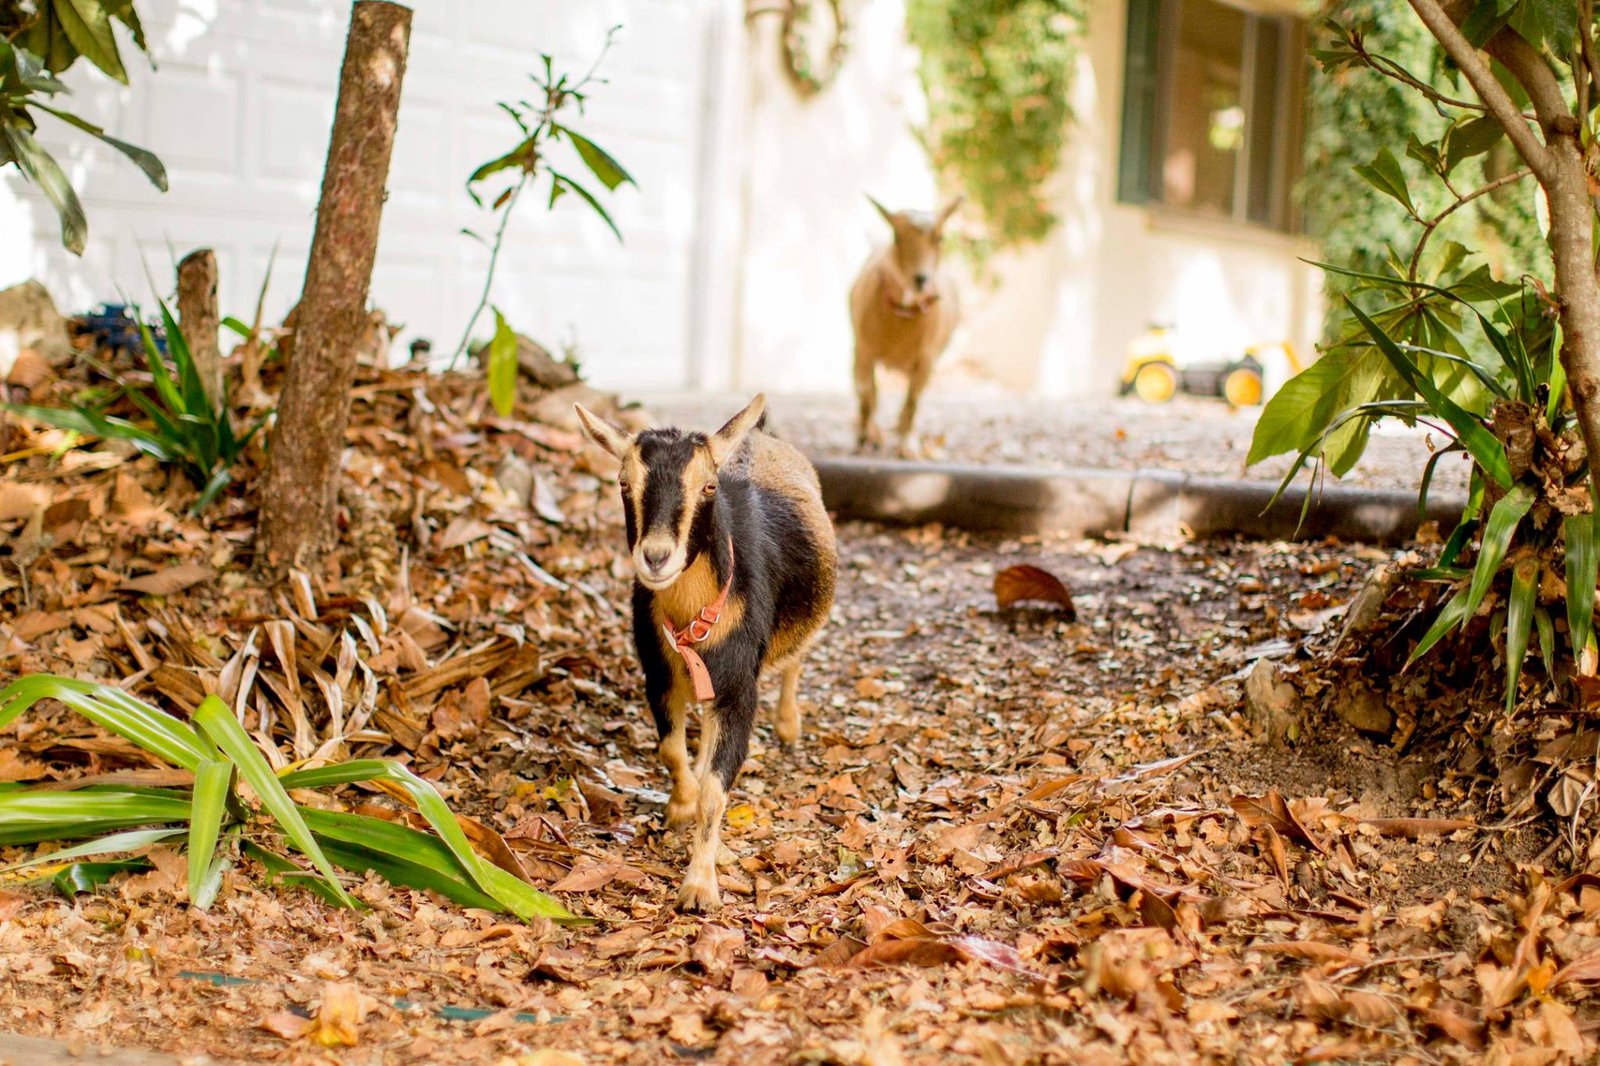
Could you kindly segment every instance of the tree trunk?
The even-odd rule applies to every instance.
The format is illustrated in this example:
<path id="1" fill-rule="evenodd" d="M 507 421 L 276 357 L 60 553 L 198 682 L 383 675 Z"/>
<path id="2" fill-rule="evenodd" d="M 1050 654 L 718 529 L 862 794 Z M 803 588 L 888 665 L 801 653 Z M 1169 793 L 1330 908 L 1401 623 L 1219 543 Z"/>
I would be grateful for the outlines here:
<path id="1" fill-rule="evenodd" d="M 1575 136 L 1564 136 L 1550 145 L 1557 159 L 1551 179 L 1544 186 L 1550 213 L 1549 243 L 1552 253 L 1562 332 L 1561 360 L 1587 449 L 1592 484 L 1600 485 L 1600 287 L 1592 261 L 1594 213 L 1588 190 L 1588 177 Z"/>
<path id="2" fill-rule="evenodd" d="M 268 469 L 261 492 L 257 563 L 270 575 L 311 564 L 332 539 L 338 476 L 359 338 L 366 321 L 366 304 L 375 257 L 408 47 L 412 10 L 386 0 L 357 0 L 353 7 L 316 224 L 303 291 L 298 306 L 294 356 L 289 365 L 269 450 Z"/>
<path id="3" fill-rule="evenodd" d="M 199 377 L 213 406 L 224 404 L 227 398 L 223 388 L 222 360 L 218 341 L 219 315 L 217 298 L 218 276 L 216 257 L 211 249 L 198 249 L 179 262 L 177 269 L 177 294 L 178 316 L 190 352 L 194 360 Z"/>

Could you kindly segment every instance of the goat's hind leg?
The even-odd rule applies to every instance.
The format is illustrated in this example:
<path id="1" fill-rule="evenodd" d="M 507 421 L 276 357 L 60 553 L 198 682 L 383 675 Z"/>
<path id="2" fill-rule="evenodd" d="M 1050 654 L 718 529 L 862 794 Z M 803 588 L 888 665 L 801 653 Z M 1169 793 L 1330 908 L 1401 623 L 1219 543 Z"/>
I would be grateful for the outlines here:
<path id="1" fill-rule="evenodd" d="M 780 743 L 786 747 L 793 747 L 799 740 L 802 718 L 802 713 L 798 698 L 798 682 L 803 655 L 801 651 L 781 667 L 781 688 L 777 710 L 776 731 Z"/>
<path id="2" fill-rule="evenodd" d="M 681 910 L 706 912 L 718 909 L 721 903 L 716 870 L 716 859 L 721 846 L 720 830 L 726 807 L 727 793 L 745 759 L 757 704 L 756 686 L 752 683 L 705 709 L 700 745 L 696 759 L 698 786 L 694 835 L 688 869 L 677 901 Z"/>

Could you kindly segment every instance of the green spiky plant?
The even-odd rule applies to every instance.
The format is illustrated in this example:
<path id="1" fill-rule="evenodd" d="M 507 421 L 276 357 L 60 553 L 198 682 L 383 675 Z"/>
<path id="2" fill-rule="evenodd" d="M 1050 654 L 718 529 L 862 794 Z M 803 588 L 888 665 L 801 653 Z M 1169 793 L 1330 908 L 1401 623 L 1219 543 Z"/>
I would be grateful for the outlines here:
<path id="1" fill-rule="evenodd" d="M 120 395 L 128 397 L 150 420 L 143 424 L 105 413 L 104 406 L 80 404 L 67 408 L 7 404 L 5 409 L 38 422 L 97 438 L 126 441 L 163 463 L 178 465 L 200 493 L 191 510 L 198 514 L 231 482 L 231 468 L 266 420 L 266 414 L 242 432 L 236 429 L 226 398 L 211 398 L 207 393 L 183 331 L 163 300 L 159 304 L 168 353 L 164 357 L 148 325 L 140 321 L 141 338 L 152 379 L 150 386 L 132 384 L 102 366 L 103 371 L 117 380 Z"/>
<path id="2" fill-rule="evenodd" d="M 396 885 L 434 891 L 462 905 L 528 918 L 575 919 L 559 902 L 479 855 L 436 788 L 393 760 L 365 759 L 277 774 L 226 705 L 216 696 L 206 697 L 187 724 L 114 686 L 50 675 L 31 675 L 0 688 L 0 730 L 42 700 L 54 699 L 194 779 L 185 787 L 141 787 L 97 783 L 72 791 L 38 789 L 22 784 L 0 785 L 0 846 L 91 839 L 1 868 L 0 875 L 53 880 L 67 892 L 93 887 L 115 872 L 141 866 L 140 860 L 103 860 L 166 842 L 182 844 L 187 854 L 187 898 L 203 910 L 216 899 L 226 867 L 241 853 L 258 860 L 273 878 L 299 882 L 336 905 L 356 906 L 336 871 L 375 872 Z M 406 796 L 434 830 L 433 835 L 378 818 L 297 804 L 289 791 L 377 781 Z M 304 856 L 310 871 L 291 859 L 285 850 Z M 245 784 L 261 806 L 254 808 L 240 786 Z"/>

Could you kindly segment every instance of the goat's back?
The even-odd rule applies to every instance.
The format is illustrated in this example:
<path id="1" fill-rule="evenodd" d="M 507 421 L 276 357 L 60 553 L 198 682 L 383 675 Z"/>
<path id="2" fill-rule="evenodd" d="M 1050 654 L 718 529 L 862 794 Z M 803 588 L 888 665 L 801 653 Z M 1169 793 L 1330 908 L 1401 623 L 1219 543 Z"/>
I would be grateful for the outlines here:
<path id="1" fill-rule="evenodd" d="M 826 619 L 831 608 L 836 578 L 837 554 L 833 525 L 823 504 L 819 479 L 811 462 L 794 446 L 758 430 L 751 433 L 741 451 L 723 468 L 726 476 L 747 479 L 754 491 L 741 521 L 758 527 L 735 531 L 735 541 L 760 539 L 768 556 L 762 568 L 763 589 L 749 591 L 772 604 L 773 629 L 765 663 L 782 663 L 804 648 Z"/>

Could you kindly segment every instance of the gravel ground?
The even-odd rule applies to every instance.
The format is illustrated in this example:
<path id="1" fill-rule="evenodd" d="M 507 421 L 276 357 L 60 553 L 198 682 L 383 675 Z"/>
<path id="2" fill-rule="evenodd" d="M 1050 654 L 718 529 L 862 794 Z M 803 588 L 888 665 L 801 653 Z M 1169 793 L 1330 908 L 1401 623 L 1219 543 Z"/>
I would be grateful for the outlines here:
<path id="1" fill-rule="evenodd" d="M 1277 457 L 1247 470 L 1245 462 L 1259 409 L 1232 410 L 1222 403 L 1183 396 L 1159 407 L 1131 398 L 1043 400 L 996 391 L 993 386 L 947 388 L 925 395 L 918 423 L 932 457 L 957 462 L 1049 467 L 1130 468 L 1148 467 L 1187 471 L 1196 475 L 1276 481 L 1289 469 L 1291 456 Z M 770 424 L 777 432 L 818 455 L 845 455 L 854 452 L 854 397 L 769 395 Z M 1342 483 L 1373 488 L 1416 489 L 1430 447 L 1427 433 L 1394 423 L 1378 427 L 1362 460 Z M 661 422 L 713 428 L 749 397 L 727 395 L 645 397 L 645 402 Z M 1468 470 L 1465 461 L 1442 460 L 1434 482 L 1435 491 L 1465 492 Z M 881 392 L 879 420 L 888 428 L 898 412 L 901 392 Z"/>

